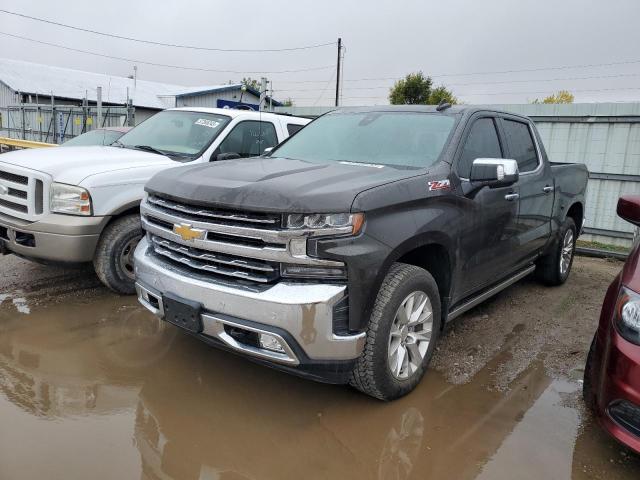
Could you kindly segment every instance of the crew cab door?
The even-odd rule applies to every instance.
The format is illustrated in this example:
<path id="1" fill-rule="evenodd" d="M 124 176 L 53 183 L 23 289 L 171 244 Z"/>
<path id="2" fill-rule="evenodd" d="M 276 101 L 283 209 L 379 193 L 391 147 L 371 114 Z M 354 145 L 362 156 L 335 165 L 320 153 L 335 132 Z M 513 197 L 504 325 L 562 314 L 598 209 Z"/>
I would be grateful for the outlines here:
<path id="1" fill-rule="evenodd" d="M 218 155 L 223 154 L 237 154 L 240 158 L 244 158 L 261 155 L 266 148 L 273 147 L 279 143 L 276 126 L 272 121 L 242 120 L 234 125 L 212 154 L 211 161 L 216 160 Z"/>
<path id="2" fill-rule="evenodd" d="M 518 194 L 516 186 L 493 188 L 487 186 L 479 188 L 473 186 L 469 181 L 471 166 L 476 158 L 510 158 L 505 155 L 505 148 L 498 134 L 496 117 L 489 114 L 481 114 L 472 119 L 457 153 L 456 172 L 460 178 L 463 197 L 463 232 L 460 239 L 459 262 L 460 267 L 457 294 L 458 299 L 468 295 L 479 289 L 495 283 L 510 273 L 510 266 L 513 262 L 513 253 L 517 242 Z"/>
<path id="3" fill-rule="evenodd" d="M 517 222 L 517 252 L 515 260 L 517 265 L 528 263 L 543 249 L 551 233 L 550 219 L 552 214 L 554 195 L 554 184 L 549 164 L 543 157 L 542 152 L 535 134 L 533 125 L 521 118 L 504 116 L 500 121 L 506 144 L 508 157 L 517 160 L 519 171 L 519 179 L 517 183 L 519 196 L 519 212 Z"/>

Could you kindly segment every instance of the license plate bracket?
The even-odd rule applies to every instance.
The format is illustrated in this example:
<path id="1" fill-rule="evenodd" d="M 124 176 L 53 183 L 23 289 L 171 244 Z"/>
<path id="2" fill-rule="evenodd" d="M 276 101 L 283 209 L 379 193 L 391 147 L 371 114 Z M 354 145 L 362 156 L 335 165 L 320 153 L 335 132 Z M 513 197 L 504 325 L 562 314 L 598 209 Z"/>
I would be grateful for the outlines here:
<path id="1" fill-rule="evenodd" d="M 164 318 L 169 322 L 192 333 L 201 333 L 203 330 L 201 315 L 202 306 L 197 302 L 190 301 L 167 292 L 162 298 L 163 302 Z"/>

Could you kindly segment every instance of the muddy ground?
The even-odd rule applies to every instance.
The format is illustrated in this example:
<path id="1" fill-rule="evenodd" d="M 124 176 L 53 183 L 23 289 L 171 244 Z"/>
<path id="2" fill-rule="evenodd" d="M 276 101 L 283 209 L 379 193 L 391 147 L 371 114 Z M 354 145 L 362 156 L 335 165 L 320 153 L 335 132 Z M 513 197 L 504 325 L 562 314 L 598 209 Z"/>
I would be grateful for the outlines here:
<path id="1" fill-rule="evenodd" d="M 603 434 L 583 406 L 580 396 L 582 369 L 606 288 L 622 264 L 598 259 L 577 258 L 569 282 L 561 288 L 544 288 L 528 278 L 456 320 L 445 332 L 430 371 L 414 393 L 396 402 L 383 404 L 345 387 L 322 385 L 283 374 L 211 348 L 157 320 L 137 305 L 135 298 L 115 296 L 101 287 L 89 268 L 64 270 L 37 265 L 9 256 L 0 259 L 0 479 L 312 479 L 321 478 L 392 479 L 637 479 L 640 475 L 640 459 Z"/>

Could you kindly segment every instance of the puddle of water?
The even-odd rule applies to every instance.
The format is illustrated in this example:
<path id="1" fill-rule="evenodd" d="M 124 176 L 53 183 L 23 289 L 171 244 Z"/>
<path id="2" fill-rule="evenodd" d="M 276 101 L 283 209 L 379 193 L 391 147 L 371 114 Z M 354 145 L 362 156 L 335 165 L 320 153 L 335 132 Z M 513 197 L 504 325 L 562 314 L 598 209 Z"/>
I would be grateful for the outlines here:
<path id="1" fill-rule="evenodd" d="M 638 478 L 640 461 L 622 458 L 619 448 L 588 421 L 583 425 L 579 412 L 566 398 L 575 396 L 577 383 L 550 379 L 538 363 L 522 372 L 505 392 L 489 391 L 484 385 L 491 381 L 491 368 L 484 368 L 469 384 L 454 386 L 432 371 L 412 395 L 392 403 L 382 404 L 347 388 L 314 383 L 283 374 L 214 349 L 156 320 L 136 305 L 135 299 L 104 296 L 88 304 L 77 299 L 60 305 L 35 305 L 28 317 L 18 317 L 12 304 L 5 301 L 0 310 L 0 478 L 23 479 L 43 478 L 236 479 L 362 478 L 373 479 L 527 479 Z"/>

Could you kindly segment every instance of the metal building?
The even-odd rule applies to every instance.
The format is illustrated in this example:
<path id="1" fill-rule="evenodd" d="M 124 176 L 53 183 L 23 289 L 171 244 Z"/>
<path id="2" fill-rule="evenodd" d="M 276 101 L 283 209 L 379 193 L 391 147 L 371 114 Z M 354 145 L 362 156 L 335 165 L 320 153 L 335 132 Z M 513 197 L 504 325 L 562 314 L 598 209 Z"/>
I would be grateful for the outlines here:
<path id="1" fill-rule="evenodd" d="M 198 87 L 191 87 L 95 73 L 14 60 L 0 58 L 0 135 L 23 139 L 59 143 L 93 128 L 129 124 L 138 124 L 163 109 L 188 106 L 230 108 L 241 105 L 258 111 L 260 100 L 260 92 L 250 87 L 243 88 L 241 83 Z M 263 107 L 280 106 L 281 103 L 266 97 Z M 102 109 L 97 108 L 100 89 Z"/>
<path id="2" fill-rule="evenodd" d="M 236 84 L 230 84 L 199 87 L 186 87 L 169 96 L 163 96 L 161 97 L 167 107 L 206 107 L 229 108 L 236 108 L 241 105 L 246 108 L 250 108 L 254 110 L 259 110 L 260 98 L 260 92 L 254 88 L 247 86 L 243 91 L 241 83 Z M 283 106 L 280 102 L 274 100 L 267 96 L 264 107 L 268 108 Z"/>
<path id="3" fill-rule="evenodd" d="M 0 58 L 0 109 L 21 104 L 35 104 L 48 105 L 53 100 L 56 105 L 69 105 L 82 106 L 84 102 L 90 106 L 97 104 L 97 87 L 102 87 L 102 101 L 104 106 L 126 106 L 128 102 L 135 108 L 135 119 L 138 123 L 166 107 L 160 97 L 185 89 L 183 86 L 101 74 L 40 64 Z"/>

